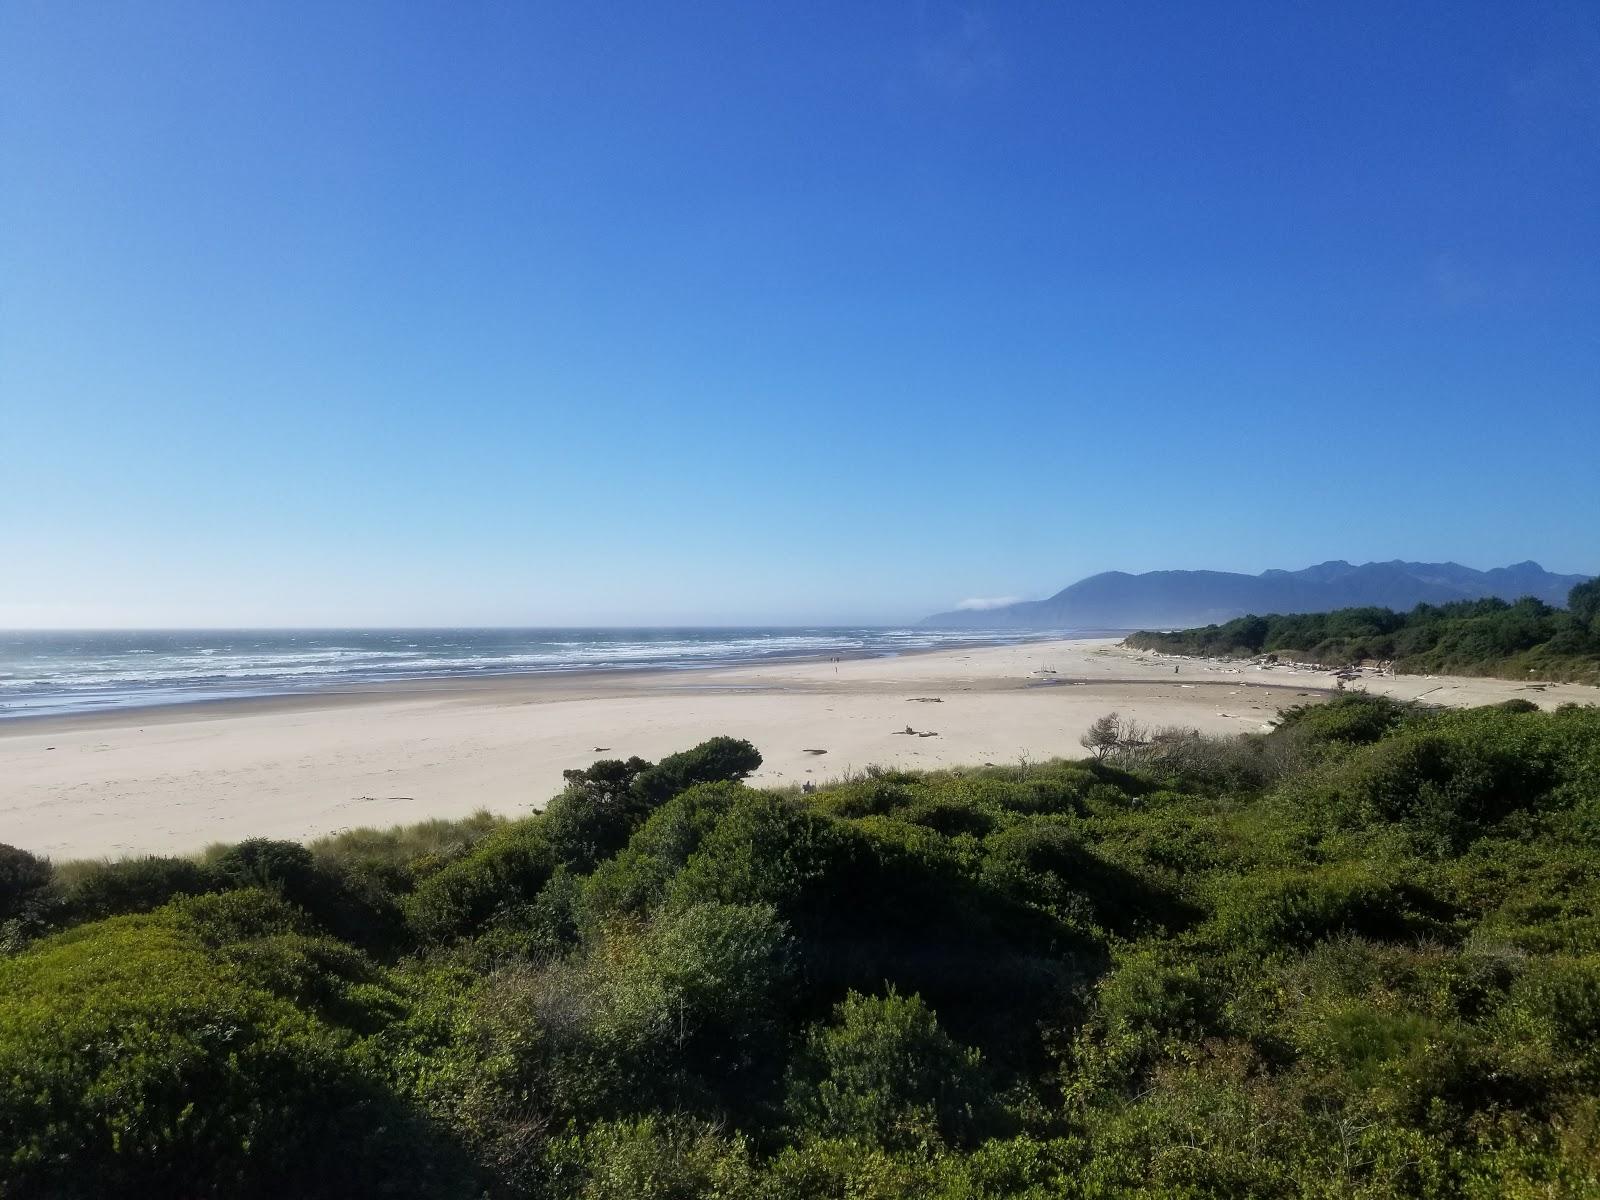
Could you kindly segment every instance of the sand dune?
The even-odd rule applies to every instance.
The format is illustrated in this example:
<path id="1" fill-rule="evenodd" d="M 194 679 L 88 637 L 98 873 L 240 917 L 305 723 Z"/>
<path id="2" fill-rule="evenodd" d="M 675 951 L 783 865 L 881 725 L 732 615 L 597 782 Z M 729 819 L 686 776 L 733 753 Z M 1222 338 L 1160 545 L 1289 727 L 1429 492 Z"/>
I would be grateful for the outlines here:
<path id="1" fill-rule="evenodd" d="M 1336 686 L 1328 673 L 1173 660 L 1126 651 L 1103 639 L 939 651 L 884 659 L 762 665 L 704 671 L 434 682 L 349 692 L 0 724 L 0 840 L 59 858 L 198 850 L 209 842 L 257 835 L 304 839 L 347 828 L 465 814 L 483 806 L 509 815 L 538 806 L 560 787 L 562 770 L 603 757 L 658 757 L 722 732 L 752 740 L 767 760 L 756 782 L 778 784 L 826 780 L 872 764 L 924 767 L 1081 755 L 1077 737 L 1095 716 L 1114 709 L 1152 724 L 1182 724 L 1213 733 L 1258 730 L 1282 707 Z M 1600 699 L 1597 689 L 1568 684 L 1537 690 L 1509 681 L 1404 677 L 1363 682 L 1371 690 L 1462 706 L 1522 696 L 1543 704 Z"/>

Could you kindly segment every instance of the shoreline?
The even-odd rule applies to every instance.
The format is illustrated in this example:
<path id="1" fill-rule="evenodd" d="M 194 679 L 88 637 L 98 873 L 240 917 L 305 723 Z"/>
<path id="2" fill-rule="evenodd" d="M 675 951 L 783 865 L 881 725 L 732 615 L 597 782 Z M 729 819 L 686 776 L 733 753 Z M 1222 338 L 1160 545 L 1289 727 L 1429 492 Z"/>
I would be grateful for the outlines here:
<path id="1" fill-rule="evenodd" d="M 510 816 L 537 808 L 561 788 L 561 771 L 605 758 L 659 758 L 718 734 L 748 738 L 764 756 L 756 787 L 819 783 L 868 768 L 929 769 L 1083 756 L 1077 739 L 1094 719 L 1113 710 L 1150 725 L 1179 725 L 1217 734 L 1260 731 L 1285 707 L 1332 695 L 1337 681 L 1329 674 L 1187 660 L 1180 664 L 1118 647 L 1111 637 L 930 649 L 885 656 L 750 663 L 729 667 L 498 676 L 415 681 L 356 689 L 0 722 L 0 840 L 56 859 L 199 851 L 209 843 L 255 836 L 306 840 L 346 829 L 466 815 L 482 808 Z M 1457 707 L 1522 697 L 1545 706 L 1600 700 L 1593 687 L 1407 676 L 1363 681 L 1368 690 Z"/>
<path id="2" fill-rule="evenodd" d="M 555 668 L 546 670 L 499 670 L 407 676 L 238 695 L 138 702 L 78 710 L 0 714 L 0 739 L 18 727 L 31 731 L 73 728 L 84 722 L 118 725 L 136 719 L 142 724 L 160 723 L 164 719 L 204 719 L 212 709 L 224 716 L 315 707 L 326 701 L 334 704 L 372 700 L 415 698 L 452 692 L 518 688 L 547 680 L 551 686 L 658 677 L 686 676 L 739 669 L 839 661 L 886 660 L 950 651 L 1031 645 L 1049 642 L 1124 637 L 1129 631 L 1094 631 L 1062 636 L 1042 635 L 999 640 L 993 635 L 905 649 L 842 651 L 835 655 L 803 654 L 666 665 Z"/>

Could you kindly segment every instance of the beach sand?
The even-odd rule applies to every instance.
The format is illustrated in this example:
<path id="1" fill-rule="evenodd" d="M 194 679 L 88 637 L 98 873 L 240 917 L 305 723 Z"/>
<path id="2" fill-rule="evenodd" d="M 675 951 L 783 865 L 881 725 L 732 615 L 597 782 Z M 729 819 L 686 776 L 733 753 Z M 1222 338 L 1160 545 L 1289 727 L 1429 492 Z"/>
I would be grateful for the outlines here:
<path id="1" fill-rule="evenodd" d="M 561 771 L 607 757 L 655 759 L 720 733 L 750 739 L 765 756 L 755 784 L 820 783 L 872 765 L 918 768 L 1082 756 L 1077 738 L 1095 717 L 1114 710 L 1152 725 L 1181 724 L 1214 733 L 1260 730 L 1283 707 L 1325 694 L 1337 685 L 1328 672 L 1162 657 L 1120 649 L 1113 638 L 956 649 L 884 658 L 740 666 L 713 670 L 432 681 L 361 690 L 0 723 L 0 840 L 56 859 L 197 851 L 209 843 L 253 836 L 307 839 L 345 829 L 464 815 L 482 807 L 511 816 L 539 806 L 561 787 Z M 1533 688 L 1512 681 L 1403 676 L 1361 681 L 1368 690 L 1451 705 L 1477 705 L 1522 696 L 1543 705 L 1600 702 L 1600 690 L 1576 684 Z"/>

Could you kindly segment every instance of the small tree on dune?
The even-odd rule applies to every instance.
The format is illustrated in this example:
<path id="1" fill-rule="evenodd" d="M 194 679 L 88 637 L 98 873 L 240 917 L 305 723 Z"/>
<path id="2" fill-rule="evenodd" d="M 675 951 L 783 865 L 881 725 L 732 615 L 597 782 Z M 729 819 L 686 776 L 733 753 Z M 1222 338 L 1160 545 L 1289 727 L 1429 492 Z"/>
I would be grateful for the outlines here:
<path id="1" fill-rule="evenodd" d="M 1080 745 L 1091 751 L 1097 761 L 1101 761 L 1121 744 L 1123 739 L 1121 719 L 1118 713 L 1112 712 L 1095 720 L 1087 731 L 1080 737 Z"/>

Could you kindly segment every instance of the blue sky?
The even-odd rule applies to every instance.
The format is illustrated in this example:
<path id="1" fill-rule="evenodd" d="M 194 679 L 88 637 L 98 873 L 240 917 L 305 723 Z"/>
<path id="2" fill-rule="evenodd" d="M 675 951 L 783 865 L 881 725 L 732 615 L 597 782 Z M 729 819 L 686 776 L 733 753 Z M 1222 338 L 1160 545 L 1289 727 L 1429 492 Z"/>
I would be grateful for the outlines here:
<path id="1" fill-rule="evenodd" d="M 1099 569 L 1298 567 L 1330 557 L 1454 559 L 1482 568 L 1532 557 L 1562 572 L 1600 570 L 1600 8 L 1586 4 L 487 4 L 2 3 L 0 11 L 0 625 L 462 624 L 897 621 L 980 596 L 1040 596 Z"/>

